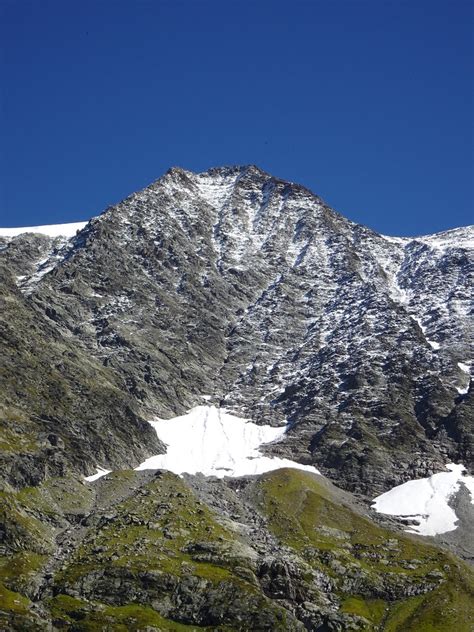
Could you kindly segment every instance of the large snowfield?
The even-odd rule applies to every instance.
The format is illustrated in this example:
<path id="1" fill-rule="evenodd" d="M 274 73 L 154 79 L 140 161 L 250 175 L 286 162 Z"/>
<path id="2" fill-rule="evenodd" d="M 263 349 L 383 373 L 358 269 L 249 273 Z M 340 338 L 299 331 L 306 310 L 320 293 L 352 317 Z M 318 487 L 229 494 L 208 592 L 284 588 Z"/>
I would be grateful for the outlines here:
<path id="1" fill-rule="evenodd" d="M 465 484 L 471 495 L 471 502 L 474 502 L 474 477 L 464 475 L 464 466 L 460 464 L 447 464 L 448 472 L 437 473 L 427 478 L 409 481 L 396 487 L 373 500 L 373 507 L 377 512 L 402 517 L 409 517 L 420 523 L 411 525 L 408 531 L 427 536 L 432 536 L 448 532 L 456 529 L 458 519 L 455 512 L 448 504 L 451 497 L 459 490 L 461 483 Z"/>
<path id="2" fill-rule="evenodd" d="M 180 475 L 201 473 L 207 476 L 226 477 L 237 477 L 247 475 L 255 475 L 286 467 L 299 469 L 319 474 L 318 470 L 312 466 L 303 465 L 284 458 L 273 458 L 262 455 L 259 450 L 262 445 L 282 439 L 288 426 L 276 427 L 265 425 L 259 426 L 245 419 L 229 414 L 225 410 L 206 405 L 193 408 L 184 415 L 166 420 L 160 419 L 150 422 L 155 429 L 159 438 L 167 447 L 166 453 L 150 457 L 138 466 L 135 470 L 165 469 Z M 91 482 L 110 472 L 99 467 L 96 474 L 85 478 Z"/>
<path id="3" fill-rule="evenodd" d="M 287 459 L 266 457 L 260 453 L 259 449 L 262 445 L 282 439 L 287 429 L 287 425 L 275 428 L 267 425 L 257 425 L 247 420 L 230 414 L 213 406 L 197 406 L 184 415 L 167 420 L 158 420 L 150 422 L 156 430 L 158 436 L 167 446 L 166 454 L 151 457 L 135 469 L 166 469 L 179 474 L 187 473 L 192 474 L 201 473 L 207 476 L 215 476 L 221 478 L 225 476 L 235 477 L 247 475 L 254 475 L 285 467 L 297 468 L 319 474 L 315 467 L 302 465 Z"/>

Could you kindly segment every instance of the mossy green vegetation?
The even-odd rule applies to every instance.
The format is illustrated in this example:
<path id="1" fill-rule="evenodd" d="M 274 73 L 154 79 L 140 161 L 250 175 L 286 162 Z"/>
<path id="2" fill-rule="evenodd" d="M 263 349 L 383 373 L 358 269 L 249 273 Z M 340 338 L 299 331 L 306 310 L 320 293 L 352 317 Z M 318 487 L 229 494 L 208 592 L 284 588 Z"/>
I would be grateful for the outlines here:
<path id="1" fill-rule="evenodd" d="M 91 529 L 67 565 L 55 574 L 53 591 L 64 594 L 81 592 L 103 604 L 100 617 L 117 617 L 117 625 L 122 625 L 121 616 L 155 617 L 157 625 L 170 612 L 176 623 L 162 629 L 207 629 L 207 622 L 212 622 L 214 630 L 248 629 L 249 621 L 263 619 L 267 622 L 261 629 L 288 630 L 295 629 L 286 610 L 263 595 L 253 571 L 252 560 L 247 553 L 248 548 L 230 531 L 220 524 L 211 510 L 197 498 L 181 478 L 169 472 L 160 472 L 153 479 L 113 506 L 113 514 L 104 514 L 95 528 Z M 113 489 L 120 493 L 127 486 L 132 487 L 141 474 L 120 472 L 109 475 L 107 482 L 108 491 L 101 495 L 102 500 Z M 79 629 L 92 629 L 95 620 L 89 613 Z M 126 603 L 130 596 L 140 594 L 140 608 Z M 113 604 L 109 604 L 111 586 L 120 587 Z M 240 617 L 246 622 L 237 627 L 227 627 Z M 127 629 L 136 629 L 129 621 Z M 184 607 L 186 603 L 194 604 L 189 608 Z"/>
<path id="2" fill-rule="evenodd" d="M 29 551 L 40 554 L 46 554 L 52 552 L 53 528 L 39 511 L 34 510 L 24 505 L 15 493 L 0 492 L 0 521 L 4 526 L 6 534 L 6 545 L 15 551 Z"/>
<path id="3" fill-rule="evenodd" d="M 4 541 L 9 555 L 0 556 L 0 579 L 8 589 L 28 595 L 35 579 L 55 551 L 55 535 L 69 525 L 68 519 L 74 520 L 90 510 L 93 493 L 89 487 L 73 477 L 47 479 L 43 484 L 37 487 L 27 487 L 18 491 L 0 492 L 0 519 L 5 531 Z"/>
<path id="4" fill-rule="evenodd" d="M 0 557 L 0 581 L 4 582 L 10 588 L 22 592 L 26 592 L 30 586 L 36 575 L 44 565 L 48 558 L 46 555 L 42 555 L 28 551 L 20 551 L 20 552 L 7 556 Z"/>
<path id="5" fill-rule="evenodd" d="M 411 536 L 392 532 L 379 526 L 365 518 L 348 506 L 335 501 L 328 487 L 321 483 L 316 476 L 297 470 L 283 469 L 263 475 L 258 484 L 258 503 L 267 517 L 270 530 L 285 544 L 293 548 L 311 564 L 327 573 L 336 583 L 343 611 L 366 618 L 374 628 L 390 632 L 441 632 L 452 629 L 461 632 L 470 632 L 474 627 L 474 582 L 472 570 L 452 555 Z M 349 580 L 353 579 L 354 590 L 351 594 Z M 369 596 L 378 594 L 381 598 L 374 599 Z"/>
<path id="6" fill-rule="evenodd" d="M 471 571 L 460 560 L 417 537 L 382 528 L 337 496 L 330 484 L 315 475 L 285 468 L 254 479 L 240 494 L 265 522 L 257 528 L 269 531 L 279 546 L 268 559 L 260 557 L 259 548 L 227 517 L 223 520 L 200 499 L 183 479 L 169 472 L 146 473 L 129 470 L 112 473 L 98 483 L 88 484 L 71 477 L 51 478 L 38 487 L 26 487 L 19 491 L 1 492 L 1 511 L 6 530 L 9 555 L 0 559 L 1 598 L 9 627 L 16 620 L 21 629 L 35 629 L 37 623 L 29 602 L 45 575 L 49 578 L 47 595 L 41 601 L 55 626 L 81 631 L 110 630 L 222 630 L 301 630 L 301 624 L 283 604 L 293 594 L 319 612 L 320 622 L 337 610 L 342 622 L 357 630 L 376 630 L 380 632 L 443 632 L 448 629 L 470 632 L 473 626 L 473 583 Z M 52 564 L 57 536 L 74 532 L 77 524 L 81 537 L 72 540 L 66 556 Z"/>
<path id="7" fill-rule="evenodd" d="M 10 453 L 14 454 L 23 453 L 31 453 L 37 450 L 38 446 L 37 437 L 29 420 L 26 412 L 15 406 L 10 406 L 0 403 L 0 451 L 3 453 Z M 0 380 L 4 377 L 0 371 Z"/>
<path id="8" fill-rule="evenodd" d="M 455 562 L 445 585 L 426 594 L 411 598 L 394 605 L 391 609 L 385 625 L 386 632 L 445 632 L 451 630 L 458 632 L 471 632 L 474 628 L 474 582 L 470 571 Z"/>
<path id="9" fill-rule="evenodd" d="M 6 611 L 10 611 L 20 613 L 26 613 L 30 602 L 26 597 L 16 592 L 12 591 L 8 589 L 0 582 L 0 610 Z"/>
<path id="10" fill-rule="evenodd" d="M 55 477 L 47 479 L 42 485 L 36 487 L 25 487 L 16 494 L 17 499 L 25 508 L 53 516 L 76 515 L 76 514 L 83 515 L 91 510 L 94 495 L 92 489 L 82 481 L 72 477 Z"/>
<path id="11" fill-rule="evenodd" d="M 107 630 L 119 632 L 138 632 L 150 628 L 171 632 L 190 632 L 198 629 L 203 632 L 210 632 L 217 628 L 199 627 L 178 623 L 162 616 L 150 607 L 136 604 L 130 604 L 122 606 L 109 606 L 96 602 L 87 602 L 61 594 L 54 597 L 49 604 L 53 619 L 57 625 L 66 626 L 74 625 L 74 629 L 78 632 L 96 632 L 100 630 Z M 231 628 L 222 626 L 217 629 L 221 632 L 230 632 Z"/>
<path id="12" fill-rule="evenodd" d="M 351 614 L 355 614 L 372 622 L 376 627 L 380 625 L 384 617 L 387 607 L 386 603 L 381 599 L 365 599 L 355 596 L 351 596 L 343 600 L 341 604 L 341 611 Z"/>
<path id="13" fill-rule="evenodd" d="M 183 563 L 191 564 L 195 573 L 200 576 L 201 572 L 209 578 L 213 573 L 217 581 L 227 576 L 226 566 L 232 566 L 236 558 L 234 536 L 217 522 L 208 508 L 197 500 L 189 489 L 178 476 L 168 472 L 164 472 L 138 492 L 115 506 L 113 519 L 104 518 L 99 528 L 87 537 L 77 552 L 73 562 L 65 571 L 63 578 L 77 578 L 99 562 L 114 567 L 124 567 L 130 570 L 140 571 L 154 569 L 177 574 L 182 573 Z M 119 472 L 109 476 L 108 485 L 117 491 L 125 481 L 129 485 L 135 474 Z M 213 570 L 211 574 L 209 560 L 214 557 L 219 560 L 220 566 L 213 564 Z M 198 559 L 200 552 L 207 554 L 205 563 Z M 212 555 L 211 543 L 215 545 L 217 555 Z M 199 550 L 192 554 L 193 544 Z"/>
<path id="14" fill-rule="evenodd" d="M 90 488 L 82 482 L 73 477 L 49 478 L 41 485 L 37 487 L 25 487 L 18 491 L 6 491 L 0 492 L 0 518 L 7 531 L 7 543 L 11 549 L 27 553 L 46 554 L 53 552 L 54 537 L 56 529 L 66 524 L 65 519 L 86 514 L 91 508 L 93 494 Z"/>

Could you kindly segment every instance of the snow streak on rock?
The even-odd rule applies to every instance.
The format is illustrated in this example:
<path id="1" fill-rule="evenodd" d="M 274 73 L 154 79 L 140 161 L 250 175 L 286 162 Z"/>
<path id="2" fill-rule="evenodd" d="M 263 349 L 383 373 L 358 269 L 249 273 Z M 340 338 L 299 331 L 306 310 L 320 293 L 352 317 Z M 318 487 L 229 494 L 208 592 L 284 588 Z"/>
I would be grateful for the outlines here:
<path id="1" fill-rule="evenodd" d="M 110 473 L 111 471 L 112 470 L 107 470 L 103 468 L 99 467 L 97 469 L 97 473 L 93 475 L 86 477 L 85 476 L 85 481 L 92 482 Z"/>

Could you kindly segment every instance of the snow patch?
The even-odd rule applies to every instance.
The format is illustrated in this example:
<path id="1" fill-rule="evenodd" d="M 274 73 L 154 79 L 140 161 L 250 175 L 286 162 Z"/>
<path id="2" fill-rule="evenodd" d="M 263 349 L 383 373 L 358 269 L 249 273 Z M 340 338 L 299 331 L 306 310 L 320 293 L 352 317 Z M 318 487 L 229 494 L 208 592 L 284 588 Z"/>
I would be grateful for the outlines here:
<path id="1" fill-rule="evenodd" d="M 97 473 L 93 475 L 86 477 L 84 477 L 86 481 L 91 482 L 92 482 L 110 473 L 112 471 L 98 467 L 97 469 Z"/>
<path id="2" fill-rule="evenodd" d="M 474 249 L 474 225 L 457 228 L 429 235 L 424 235 L 416 237 L 395 237 L 384 235 L 380 235 L 388 242 L 402 246 L 406 246 L 416 241 L 441 250 L 445 250 L 449 248 L 457 248 Z"/>
<path id="3" fill-rule="evenodd" d="M 167 445 L 167 454 L 152 456 L 136 468 L 137 470 L 154 469 L 165 469 L 180 475 L 184 473 L 195 474 L 199 472 L 207 476 L 215 476 L 221 478 L 225 476 L 236 477 L 247 475 L 255 475 L 285 467 L 300 469 L 319 474 L 316 468 L 299 464 L 290 460 L 281 458 L 272 458 L 262 455 L 259 450 L 262 445 L 281 439 L 285 434 L 287 426 L 275 428 L 267 425 L 259 426 L 245 419 L 240 418 L 214 406 L 197 406 L 184 415 L 166 420 L 159 420 L 149 422 L 155 429 L 159 438 Z"/>
<path id="4" fill-rule="evenodd" d="M 471 363 L 466 363 L 458 362 L 457 364 L 460 370 L 468 376 L 467 384 L 464 385 L 466 386 L 460 387 L 456 387 L 456 391 L 457 390 L 459 394 L 463 395 L 468 393 L 470 387 L 471 379 L 470 375 L 471 373 Z"/>
<path id="5" fill-rule="evenodd" d="M 458 520 L 455 512 L 448 504 L 449 500 L 459 489 L 461 482 L 467 487 L 471 495 L 471 501 L 474 505 L 474 477 L 462 475 L 466 468 L 461 464 L 447 464 L 446 468 L 450 471 L 435 474 L 428 478 L 409 481 L 396 487 L 374 499 L 372 506 L 377 512 L 402 517 L 408 517 L 419 522 L 419 525 L 411 525 L 407 531 L 427 536 L 432 536 L 448 532 L 456 529 Z"/>

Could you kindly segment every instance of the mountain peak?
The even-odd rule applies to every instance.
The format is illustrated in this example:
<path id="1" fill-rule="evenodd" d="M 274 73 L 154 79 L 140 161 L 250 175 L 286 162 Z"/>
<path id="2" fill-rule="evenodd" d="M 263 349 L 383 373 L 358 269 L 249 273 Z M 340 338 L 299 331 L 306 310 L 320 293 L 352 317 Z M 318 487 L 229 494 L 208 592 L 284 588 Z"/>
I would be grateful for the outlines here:
<path id="1" fill-rule="evenodd" d="M 238 177 L 244 175 L 257 175 L 264 176 L 271 178 L 272 176 L 256 165 L 250 164 L 248 165 L 227 165 L 211 167 L 205 171 L 197 172 L 177 166 L 173 166 L 168 169 L 162 177 L 167 178 L 177 179 L 185 177 L 190 178 L 216 178 L 221 179 L 231 177 Z"/>
<path id="2" fill-rule="evenodd" d="M 440 629 L 470 630 L 460 566 L 431 547 L 408 540 L 402 528 L 437 538 L 465 557 L 473 559 L 471 521 L 474 478 L 462 473 L 473 466 L 471 314 L 471 229 L 413 239 L 387 238 L 341 217 L 305 188 L 273 177 L 254 165 L 215 167 L 199 174 L 175 166 L 157 181 L 108 209 L 73 238 L 71 227 L 39 227 L 51 237 L 28 233 L 0 238 L 0 354 L 3 378 L 0 403 L 2 499 L 2 566 L 13 570 L 0 579 L 0 593 L 13 607 L 7 621 L 0 612 L 0 629 L 53 629 L 55 625 L 85 629 L 176 629 L 174 619 L 188 629 L 270 630 L 371 629 L 392 627 L 391 612 L 407 631 L 401 607 L 418 630 L 429 601 L 461 616 L 440 619 Z M 372 500 L 378 517 L 369 523 Z M 348 603 L 365 616 L 348 614 Z M 362 596 L 381 605 L 367 608 Z"/>

